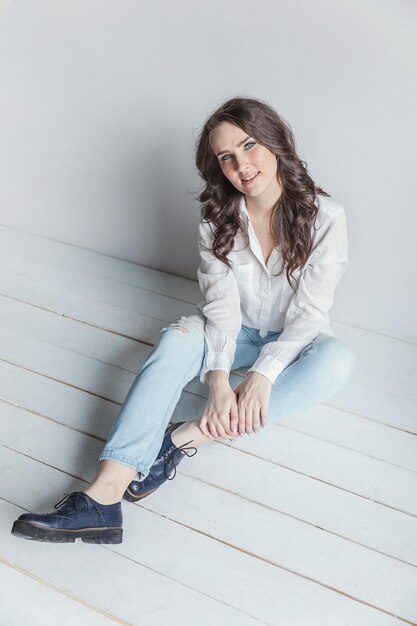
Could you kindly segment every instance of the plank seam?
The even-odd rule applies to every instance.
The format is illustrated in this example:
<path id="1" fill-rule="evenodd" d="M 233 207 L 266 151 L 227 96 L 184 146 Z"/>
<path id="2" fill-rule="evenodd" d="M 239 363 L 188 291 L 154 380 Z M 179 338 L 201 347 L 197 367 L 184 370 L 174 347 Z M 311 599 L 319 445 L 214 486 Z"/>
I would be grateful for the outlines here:
<path id="1" fill-rule="evenodd" d="M 46 587 L 50 588 L 55 591 L 65 596 L 87 608 L 100 614 L 123 626 L 133 626 L 133 624 L 124 620 L 107 610 L 102 608 L 64 588 L 59 586 L 36 574 L 28 569 L 21 566 L 5 558 L 0 555 L 0 562 L 9 567 L 16 570 Z"/>

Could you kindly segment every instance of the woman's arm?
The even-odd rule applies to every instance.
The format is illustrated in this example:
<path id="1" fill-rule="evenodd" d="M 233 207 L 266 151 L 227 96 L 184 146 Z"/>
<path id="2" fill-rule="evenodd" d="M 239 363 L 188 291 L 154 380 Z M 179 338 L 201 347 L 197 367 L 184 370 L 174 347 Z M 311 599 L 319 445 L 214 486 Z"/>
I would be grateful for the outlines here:
<path id="1" fill-rule="evenodd" d="M 346 216 L 344 209 L 339 204 L 339 211 L 331 220 L 311 253 L 305 269 L 301 275 L 297 291 L 292 297 L 286 316 L 283 331 L 276 341 L 265 344 L 261 350 L 258 358 L 248 372 L 255 371 L 265 376 L 273 383 L 284 368 L 294 362 L 302 351 L 320 332 L 329 322 L 328 312 L 333 304 L 335 289 L 348 265 L 348 242 Z"/>
<path id="2" fill-rule="evenodd" d="M 197 270 L 197 277 L 204 300 L 202 311 L 207 319 L 205 330 L 206 352 L 204 361 L 200 376 L 200 382 L 207 384 L 216 380 L 228 380 L 236 349 L 236 340 L 241 328 L 241 321 L 240 298 L 237 284 L 233 272 L 213 254 L 212 249 L 213 233 L 211 224 L 200 221 L 198 233 L 198 245 L 200 256 L 200 264 Z M 208 374 L 216 369 L 216 374 Z"/>

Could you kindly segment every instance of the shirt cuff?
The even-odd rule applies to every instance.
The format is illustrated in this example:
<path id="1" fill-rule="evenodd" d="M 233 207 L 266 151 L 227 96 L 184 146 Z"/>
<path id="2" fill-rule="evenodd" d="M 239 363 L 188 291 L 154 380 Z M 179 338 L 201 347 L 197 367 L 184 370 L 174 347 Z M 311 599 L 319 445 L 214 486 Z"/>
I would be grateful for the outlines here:
<path id="1" fill-rule="evenodd" d="M 204 384 L 209 384 L 208 377 L 208 373 L 212 370 L 221 370 L 226 371 L 229 376 L 230 372 L 233 360 L 232 360 L 230 355 L 225 350 L 218 352 L 208 352 L 206 353 L 202 368 L 200 374 L 200 381 Z"/>
<path id="2" fill-rule="evenodd" d="M 273 384 L 278 376 L 284 369 L 286 366 L 274 357 L 275 356 L 268 355 L 263 356 L 259 356 L 258 358 L 247 372 L 246 375 L 251 371 L 255 371 L 263 375 L 270 380 L 271 383 Z"/>

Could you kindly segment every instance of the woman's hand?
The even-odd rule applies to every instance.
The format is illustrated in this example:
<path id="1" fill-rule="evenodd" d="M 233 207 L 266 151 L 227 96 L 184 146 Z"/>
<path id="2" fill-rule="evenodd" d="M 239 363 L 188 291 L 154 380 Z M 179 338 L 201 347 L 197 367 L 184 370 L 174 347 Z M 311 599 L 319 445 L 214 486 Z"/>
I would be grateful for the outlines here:
<path id="1" fill-rule="evenodd" d="M 225 380 L 217 383 L 210 387 L 209 397 L 202 417 L 199 423 L 199 427 L 203 434 L 212 439 L 218 438 L 221 439 L 238 437 L 237 429 L 232 433 L 231 420 L 237 425 L 237 399 L 234 391 L 230 385 L 229 381 Z"/>
<path id="2" fill-rule="evenodd" d="M 261 423 L 264 429 L 267 423 L 267 413 L 272 384 L 268 378 L 257 372 L 253 371 L 248 373 L 243 381 L 234 389 L 238 402 L 238 416 L 231 419 L 231 425 L 232 431 L 238 423 L 238 430 L 240 436 L 246 433 L 251 434 L 258 431 Z"/>

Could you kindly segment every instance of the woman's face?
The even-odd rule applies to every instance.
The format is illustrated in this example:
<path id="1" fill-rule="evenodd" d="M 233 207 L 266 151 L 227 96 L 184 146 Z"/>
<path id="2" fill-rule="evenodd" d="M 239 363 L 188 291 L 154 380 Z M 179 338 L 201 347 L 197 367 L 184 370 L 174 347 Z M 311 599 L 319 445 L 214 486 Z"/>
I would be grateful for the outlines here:
<path id="1" fill-rule="evenodd" d="M 258 143 L 241 128 L 231 123 L 224 121 L 212 131 L 211 145 L 223 173 L 233 186 L 248 197 L 257 198 L 261 196 L 269 197 L 280 194 L 281 188 L 278 183 L 277 172 L 277 156 L 264 146 Z M 252 180 L 244 180 L 250 178 Z"/>

